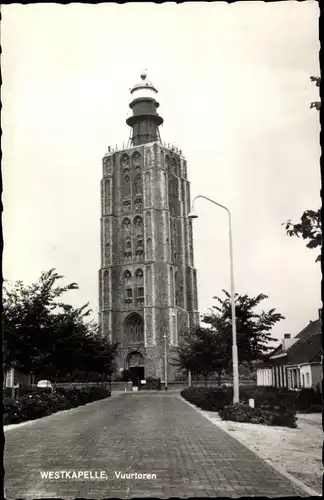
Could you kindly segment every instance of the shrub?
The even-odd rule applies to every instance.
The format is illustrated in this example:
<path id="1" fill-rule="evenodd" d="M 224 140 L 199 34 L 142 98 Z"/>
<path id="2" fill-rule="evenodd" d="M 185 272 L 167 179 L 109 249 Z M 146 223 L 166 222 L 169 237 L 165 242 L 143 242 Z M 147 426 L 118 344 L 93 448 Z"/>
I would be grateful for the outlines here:
<path id="1" fill-rule="evenodd" d="M 145 387 L 145 389 L 154 390 L 161 390 L 161 382 L 160 378 L 148 377 L 147 376 Z"/>
<path id="2" fill-rule="evenodd" d="M 16 394 L 18 394 L 18 397 L 23 397 L 21 396 L 28 395 L 38 393 L 42 393 L 51 394 L 51 388 L 46 387 L 42 388 L 34 387 L 28 386 L 30 387 L 20 387 L 16 389 Z M 7 387 L 3 389 L 3 393 L 4 397 L 8 397 L 10 398 L 12 394 L 12 389 L 11 387 Z"/>
<path id="3" fill-rule="evenodd" d="M 225 406 L 219 413 L 222 420 L 227 420 L 241 422 L 254 423 L 272 426 L 283 426 L 293 428 L 297 428 L 296 419 L 296 411 L 287 408 L 277 406 L 267 405 L 264 404 L 257 408 L 251 408 L 248 404 L 242 403 L 237 403 L 239 404 Z"/>
<path id="4" fill-rule="evenodd" d="M 18 401 L 4 396 L 3 401 L 4 414 L 3 418 L 3 422 L 4 424 L 9 423 L 16 423 L 20 421 L 19 418 L 19 412 Z"/>
<path id="5" fill-rule="evenodd" d="M 202 409 L 212 411 L 219 411 L 227 405 L 231 404 L 233 400 L 233 387 L 221 386 L 223 387 L 193 387 L 184 389 L 181 394 L 185 399 Z M 296 394 L 293 392 L 286 389 L 280 389 L 272 387 L 267 387 L 251 386 L 249 387 L 240 387 L 240 402 L 247 404 L 250 398 L 255 399 L 255 408 L 262 406 L 260 405 L 278 406 L 278 407 L 294 409 L 295 407 Z"/>
<path id="6" fill-rule="evenodd" d="M 50 399 L 51 397 L 45 394 L 41 395 L 36 394 L 34 395 L 26 395 L 16 399 L 4 398 L 4 424 L 13 423 L 17 423 L 38 418 L 49 415 L 53 412 L 53 403 Z"/>
<path id="7" fill-rule="evenodd" d="M 255 407 L 259 407 L 264 404 L 267 405 L 281 406 L 288 407 L 292 409 L 295 408 L 295 404 L 296 394 L 288 389 L 283 388 L 267 387 L 254 386 L 250 387 L 240 388 L 240 400 L 243 402 L 247 402 L 252 397 L 255 401 Z"/>
<path id="8" fill-rule="evenodd" d="M 128 369 L 124 369 L 121 374 L 121 381 L 125 382 L 129 382 L 127 381 L 131 380 L 131 371 Z"/>
<path id="9" fill-rule="evenodd" d="M 317 389 L 311 388 L 304 388 L 299 391 L 296 395 L 296 403 L 295 401 L 296 410 L 302 412 L 322 412 L 322 396 L 319 387 L 315 388 Z"/>
<path id="10" fill-rule="evenodd" d="M 264 419 L 276 422 L 266 425 L 285 425 L 287 420 L 289 426 L 296 411 L 313 412 L 322 412 L 322 397 L 319 389 L 303 389 L 299 391 L 290 391 L 285 388 L 251 386 L 249 387 L 240 387 L 240 403 L 245 405 L 247 414 L 252 413 L 254 419 Z M 193 387 L 184 389 L 180 395 L 193 404 L 204 410 L 215 411 L 220 411 L 226 406 L 231 406 L 233 398 L 233 387 Z M 255 410 L 263 408 L 263 417 L 258 417 L 256 412 L 250 412 L 248 404 L 250 398 L 254 399 Z M 241 418 L 245 418 L 236 408 L 234 414 Z M 269 417 L 266 417 L 270 411 Z"/>
<path id="11" fill-rule="evenodd" d="M 204 410 L 217 411 L 222 408 L 227 404 L 231 403 L 233 396 L 233 388 L 203 387 L 191 387 L 185 389 L 181 391 L 181 395 L 187 400 L 193 404 Z"/>
<path id="12" fill-rule="evenodd" d="M 259 406 L 262 404 L 269 404 L 282 406 L 302 412 L 311 412 L 322 411 L 322 397 L 319 389 L 308 388 L 304 388 L 299 391 L 291 391 L 287 388 L 265 387 L 257 387 L 240 389 L 240 399 L 246 401 L 251 397 L 255 399 L 255 407 Z"/>
<path id="13" fill-rule="evenodd" d="M 4 424 L 11 424 L 31 420 L 47 416 L 58 411 L 64 410 L 108 397 L 110 396 L 110 391 L 102 387 L 90 387 L 81 389 L 69 388 L 58 388 L 54 394 L 48 394 L 41 391 L 35 391 L 30 394 L 26 394 L 14 400 L 4 396 Z"/>
<path id="14" fill-rule="evenodd" d="M 79 406 L 80 404 L 80 390 L 75 388 L 68 388 L 58 387 L 56 390 L 56 396 L 63 396 L 65 399 L 70 408 Z"/>
<path id="15" fill-rule="evenodd" d="M 111 395 L 109 390 L 103 387 L 99 386 L 92 386 L 86 387 L 87 386 L 79 388 L 71 387 L 72 388 L 61 387 L 57 388 L 56 393 L 62 395 L 70 402 L 72 406 L 77 406 L 85 404 L 108 397 Z"/>

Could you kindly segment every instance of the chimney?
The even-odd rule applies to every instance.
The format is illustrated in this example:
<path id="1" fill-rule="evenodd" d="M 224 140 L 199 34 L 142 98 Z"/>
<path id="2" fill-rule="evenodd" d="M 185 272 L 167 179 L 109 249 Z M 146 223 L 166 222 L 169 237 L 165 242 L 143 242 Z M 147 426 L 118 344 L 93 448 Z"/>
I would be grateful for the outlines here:
<path id="1" fill-rule="evenodd" d="M 285 333 L 284 336 L 283 342 L 282 343 L 282 347 L 285 352 L 294 342 L 293 341 L 293 339 L 291 339 L 291 335 L 289 333 Z"/>
<path id="2" fill-rule="evenodd" d="M 282 342 L 282 346 L 284 351 L 288 350 L 291 346 L 295 344 L 299 339 L 299 337 L 297 337 L 291 338 L 291 335 L 289 334 L 284 334 L 284 338 Z"/>

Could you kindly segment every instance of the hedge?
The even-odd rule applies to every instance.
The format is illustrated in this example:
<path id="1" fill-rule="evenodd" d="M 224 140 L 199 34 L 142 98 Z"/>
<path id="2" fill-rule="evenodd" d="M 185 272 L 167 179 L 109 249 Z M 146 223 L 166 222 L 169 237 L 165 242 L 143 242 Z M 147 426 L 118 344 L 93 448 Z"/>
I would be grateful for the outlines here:
<path id="1" fill-rule="evenodd" d="M 262 404 L 260 407 L 252 408 L 246 403 L 237 403 L 239 404 L 225 406 L 222 410 L 219 411 L 219 416 L 224 420 L 252 423 L 274 426 L 281 426 L 293 428 L 297 427 L 295 410 L 289 409 L 282 406 L 277 406 Z"/>
<path id="2" fill-rule="evenodd" d="M 190 387 L 192 388 L 187 388 L 181 391 L 181 395 L 187 400 L 200 408 L 204 410 L 217 411 L 223 408 L 225 405 L 230 404 L 233 399 L 233 392 L 232 388 L 204 387 Z"/>
<path id="3" fill-rule="evenodd" d="M 47 387 L 18 387 L 20 388 L 15 388 L 15 393 L 20 397 L 26 395 L 38 393 L 42 393 L 51 394 L 52 390 L 51 388 Z M 11 397 L 12 393 L 12 389 L 11 387 L 7 387 L 3 389 L 3 396 L 6 397 Z"/>
<path id="4" fill-rule="evenodd" d="M 296 395 L 295 407 L 297 411 L 308 413 L 311 412 L 318 413 L 322 413 L 322 397 L 319 386 L 315 389 L 311 388 L 305 388 L 297 392 Z"/>
<path id="5" fill-rule="evenodd" d="M 145 386 L 144 387 L 145 389 L 152 390 L 161 390 L 161 382 L 160 378 L 148 377 L 147 377 Z"/>
<path id="6" fill-rule="evenodd" d="M 58 411 L 65 410 L 109 397 L 111 395 L 109 390 L 101 387 L 86 387 L 81 389 L 71 388 L 58 388 L 54 394 L 48 394 L 43 391 L 31 391 L 31 393 L 20 396 L 14 400 L 5 396 L 3 401 L 4 409 L 4 417 L 3 421 L 4 425 L 17 423 L 35 419 L 50 415 Z"/>
<path id="7" fill-rule="evenodd" d="M 299 391 L 291 391 L 285 388 L 266 387 L 258 386 L 252 386 L 250 387 L 240 387 L 240 401 L 247 403 L 250 398 L 255 399 L 255 406 L 257 407 L 263 404 L 280 405 L 302 412 L 322 412 L 322 398 L 319 388 L 315 389 L 311 388 L 304 388 Z M 213 411 L 217 411 L 227 405 L 231 404 L 233 400 L 233 387 L 192 387 L 181 390 L 181 395 L 187 400 L 203 409 Z"/>

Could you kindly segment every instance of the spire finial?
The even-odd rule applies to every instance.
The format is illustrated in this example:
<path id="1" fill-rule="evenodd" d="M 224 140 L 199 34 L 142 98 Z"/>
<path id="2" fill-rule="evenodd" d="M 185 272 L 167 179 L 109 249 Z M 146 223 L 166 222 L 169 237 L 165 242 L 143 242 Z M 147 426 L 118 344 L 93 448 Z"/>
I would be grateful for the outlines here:
<path id="1" fill-rule="evenodd" d="M 142 80 L 145 80 L 147 76 L 147 69 L 144 69 L 144 70 L 141 75 L 140 75 Z"/>

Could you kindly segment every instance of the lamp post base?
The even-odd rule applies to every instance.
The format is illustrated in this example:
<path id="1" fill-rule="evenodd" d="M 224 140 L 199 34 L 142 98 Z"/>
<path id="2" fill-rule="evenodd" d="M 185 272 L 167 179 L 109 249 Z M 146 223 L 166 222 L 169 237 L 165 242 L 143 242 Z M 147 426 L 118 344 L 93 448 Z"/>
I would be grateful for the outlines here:
<path id="1" fill-rule="evenodd" d="M 165 391 L 169 390 L 168 389 L 167 385 L 166 387 L 165 385 Z"/>

